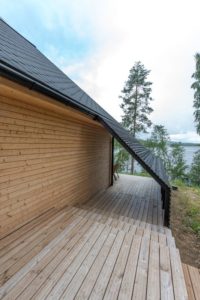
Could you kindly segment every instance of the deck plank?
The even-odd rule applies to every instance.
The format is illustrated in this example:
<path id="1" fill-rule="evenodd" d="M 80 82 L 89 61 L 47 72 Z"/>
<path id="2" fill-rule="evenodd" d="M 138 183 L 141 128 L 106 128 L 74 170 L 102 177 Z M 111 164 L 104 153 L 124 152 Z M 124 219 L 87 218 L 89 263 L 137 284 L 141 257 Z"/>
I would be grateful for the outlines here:
<path id="1" fill-rule="evenodd" d="M 155 300 L 160 299 L 160 273 L 159 266 L 160 262 L 159 251 L 159 244 L 156 242 L 151 240 L 150 245 L 149 265 L 148 274 L 147 296 L 147 299 L 150 300 Z"/>
<path id="2" fill-rule="evenodd" d="M 174 298 L 173 285 L 171 273 L 171 267 L 170 256 L 168 247 L 164 246 L 161 246 L 160 249 L 160 276 L 161 294 L 161 299 L 164 300 L 173 300 Z"/>
<path id="3" fill-rule="evenodd" d="M 78 291 L 83 281 L 90 269 L 95 260 L 102 248 L 111 230 L 111 228 L 109 227 L 105 227 L 98 239 L 91 249 L 89 253 L 82 264 L 81 265 L 77 272 L 75 273 L 74 277 L 70 274 L 70 270 L 68 270 L 68 277 L 69 279 L 65 278 L 65 284 L 67 287 L 66 289 L 60 298 L 61 299 L 74 299 L 74 298 Z M 73 268 L 73 274 L 74 272 L 74 266 Z M 51 298 L 48 296 L 49 300 Z M 70 282 L 69 284 L 67 283 Z M 56 299 L 54 298 L 53 298 L 52 299 Z"/>
<path id="4" fill-rule="evenodd" d="M 59 243 L 70 229 L 77 224 L 80 220 L 81 219 L 77 218 L 72 223 L 55 238 L 47 245 L 44 247 L 42 251 L 41 251 L 35 256 L 22 268 L 13 276 L 1 287 L 0 288 L 0 298 L 11 290 L 25 275 L 27 273 L 49 252 L 57 243 Z"/>
<path id="5" fill-rule="evenodd" d="M 200 278 L 199 271 L 198 269 L 191 266 L 189 266 L 189 272 L 193 288 L 193 290 L 196 298 L 197 300 L 199 296 L 200 298 Z"/>
<path id="6" fill-rule="evenodd" d="M 105 300 L 116 299 L 117 299 L 120 287 L 124 273 L 127 261 L 128 256 L 130 249 L 133 237 L 133 233 L 131 232 L 127 233 L 126 233 L 119 255 L 116 261 L 115 266 L 113 271 L 105 293 L 104 298 Z"/>
<path id="7" fill-rule="evenodd" d="M 178 249 L 174 248 L 175 247 L 170 247 L 170 258 L 171 262 L 172 274 L 174 290 L 175 299 L 179 300 L 188 300 L 188 296 L 185 283 L 184 276 L 181 263 L 180 261 L 180 257 Z"/>
<path id="8" fill-rule="evenodd" d="M 185 264 L 182 264 L 183 268 L 184 275 L 186 283 L 186 286 L 188 294 L 188 299 L 191 300 L 195 300 L 199 298 L 196 298 L 194 293 L 193 286 L 190 275 L 188 268 L 189 267 Z"/>
<path id="9" fill-rule="evenodd" d="M 49 254 L 48 254 L 40 261 L 28 272 L 25 275 L 20 281 L 7 295 L 4 299 L 12 299 L 20 295 L 20 299 L 27 299 L 35 294 L 35 292 L 42 284 L 45 281 L 46 277 L 50 276 L 53 270 L 53 266 L 55 265 L 55 261 L 57 262 L 66 256 L 69 251 L 71 250 L 81 237 L 82 235 L 88 231 L 92 223 L 83 219 L 70 230 L 68 234 L 66 233 L 62 240 L 53 248 L 51 250 Z"/>
<path id="10" fill-rule="evenodd" d="M 120 231 L 117 235 L 117 237 L 108 256 L 96 282 L 91 294 L 89 298 L 91 300 L 99 300 L 103 298 L 108 282 L 110 278 L 117 258 L 123 242 L 125 234 L 124 232 Z"/>
<path id="11" fill-rule="evenodd" d="M 47 246 L 50 241 L 60 233 L 62 232 L 65 227 L 72 222 L 73 216 L 69 214 L 64 213 L 59 216 L 54 221 L 50 222 L 45 226 L 43 230 L 39 231 L 37 237 L 31 236 L 29 242 L 24 245 L 22 243 L 22 249 L 17 247 L 13 249 L 16 250 L 16 254 L 8 257 L 7 259 L 7 255 L 1 259 L 6 259 L 1 265 L 0 278 L 0 282 L 1 284 L 6 281 L 10 278 L 17 272 L 29 261 L 36 255 L 46 246 Z"/>
<path id="12" fill-rule="evenodd" d="M 62 295 L 65 290 L 73 277 L 74 276 L 81 265 L 86 258 L 88 254 L 92 247 L 96 250 L 96 240 L 97 242 L 103 233 L 103 242 L 107 235 L 103 232 L 109 230 L 103 225 L 99 225 L 92 235 L 89 240 L 84 246 L 81 251 L 75 258 L 68 267 L 56 283 L 49 294 L 48 295 L 48 299 L 57 299 L 61 298 Z M 101 244 L 102 243 L 97 243 L 97 251 Z M 102 241 L 100 238 L 100 242 Z"/>
<path id="13" fill-rule="evenodd" d="M 53 209 L 26 224 L 10 235 L 0 240 L 0 262 L 2 267 L 0 273 L 5 282 L 0 288 L 0 299 L 5 300 L 19 299 L 23 300 L 36 299 L 74 299 L 79 300 L 90 299 L 128 299 L 150 299 L 178 300 L 188 299 L 184 278 L 190 281 L 191 290 L 193 294 L 192 300 L 199 296 L 199 272 L 188 267 L 183 272 L 179 254 L 170 230 L 162 226 L 162 210 L 160 190 L 159 186 L 151 178 L 140 178 L 124 175 L 109 189 L 94 196 L 86 203 L 64 208 L 60 210 Z"/>
<path id="14" fill-rule="evenodd" d="M 88 273 L 85 278 L 75 298 L 77 300 L 81 300 L 88 299 L 89 295 L 90 295 L 92 290 L 99 275 L 111 248 L 115 240 L 117 235 L 117 231 L 116 229 L 112 229 L 105 243 L 97 257 L 93 265 Z"/>
<path id="15" fill-rule="evenodd" d="M 15 247 L 19 242 L 20 244 L 21 238 L 22 240 L 31 232 L 35 232 L 45 221 L 49 219 L 57 213 L 57 210 L 55 209 L 50 209 L 41 215 L 25 224 L 25 225 L 19 228 L 10 234 L 0 240 L 0 257 L 2 257 L 10 248 L 11 247 Z"/>
<path id="16" fill-rule="evenodd" d="M 136 300 L 141 299 L 139 300 L 144 300 L 146 299 L 147 285 L 148 272 L 149 254 L 149 250 L 150 242 L 149 238 L 143 237 L 142 240 L 141 246 L 138 263 L 136 274 L 135 282 L 134 287 L 132 299 Z"/>
<path id="17" fill-rule="evenodd" d="M 198 300 L 198 299 L 200 295 L 200 270 L 192 266 L 186 264 L 182 264 L 185 278 L 186 282 L 187 291 L 188 291 L 189 300 L 194 300 L 192 299 Z"/>
<path id="18" fill-rule="evenodd" d="M 55 292 L 62 283 L 60 280 L 64 275 L 66 271 L 73 261 L 74 260 L 79 256 L 81 252 L 86 246 L 86 248 L 83 253 L 83 254 L 87 252 L 85 251 L 92 245 L 90 244 L 95 242 L 94 237 L 95 239 L 96 235 L 95 231 L 98 230 L 98 232 L 102 230 L 104 226 L 96 224 L 91 226 L 84 236 L 79 240 L 75 247 L 71 249 L 69 253 L 63 257 L 64 258 L 58 261 L 55 261 L 52 272 L 49 277 L 46 277 L 44 272 L 44 281 L 33 297 L 32 299 L 45 299 L 56 285 Z"/>
<path id="19" fill-rule="evenodd" d="M 127 262 L 127 263 L 121 285 L 118 298 L 119 300 L 128 299 L 126 300 L 132 299 L 132 295 L 134 283 L 136 272 L 139 256 L 140 249 L 142 237 L 140 236 L 134 236 L 131 247 Z M 131 277 L 130 275 L 131 273 Z"/>

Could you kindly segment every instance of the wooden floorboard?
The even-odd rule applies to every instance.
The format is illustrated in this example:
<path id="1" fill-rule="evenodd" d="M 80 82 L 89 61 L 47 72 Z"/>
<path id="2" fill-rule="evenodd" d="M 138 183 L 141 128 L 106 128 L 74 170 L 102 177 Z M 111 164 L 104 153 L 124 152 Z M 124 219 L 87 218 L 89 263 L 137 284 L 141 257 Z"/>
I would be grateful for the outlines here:
<path id="1" fill-rule="evenodd" d="M 87 232 L 88 235 L 89 226 L 90 227 L 92 223 L 83 219 L 68 232 L 70 233 L 65 235 L 61 242 L 58 243 L 55 247 L 51 249 L 50 253 L 42 258 L 42 260 L 37 263 L 31 269 L 27 271 L 22 280 L 20 280 L 16 287 L 7 295 L 6 299 L 11 299 L 15 296 L 20 296 L 21 299 L 25 299 L 33 296 L 37 289 L 39 289 L 48 276 L 50 276 L 54 269 L 57 263 L 63 259 L 76 244 L 80 239 L 83 239 L 84 234 Z M 78 235 L 77 233 L 78 230 Z"/>
<path id="2" fill-rule="evenodd" d="M 180 257 L 170 230 L 162 226 L 162 208 L 159 187 L 151 178 L 140 178 L 132 176 L 121 176 L 114 186 L 105 191 L 100 193 L 82 205 L 67 207 L 61 210 L 53 209 L 26 224 L 0 241 L 0 299 L 9 300 L 17 299 L 21 300 L 62 299 L 72 300 L 93 299 L 121 299 L 176 300 L 187 300 L 187 290 L 190 298 L 196 300 L 200 293 L 198 281 L 199 272 L 181 264 Z"/>
<path id="3" fill-rule="evenodd" d="M 196 300 L 200 299 L 200 270 L 191 266 L 186 264 L 182 264 L 183 266 L 183 270 L 186 283 L 186 286 L 188 294 L 189 300 Z"/>
<path id="4" fill-rule="evenodd" d="M 117 235 L 117 231 L 116 229 L 112 229 L 106 241 L 92 266 L 81 284 L 77 293 L 75 297 L 76 300 L 88 299 L 88 298 L 92 291 L 98 277 L 110 251 L 115 240 Z"/>
<path id="5" fill-rule="evenodd" d="M 125 236 L 125 233 L 121 231 L 120 231 L 117 236 L 109 254 L 101 271 L 97 280 L 89 297 L 90 300 L 95 299 L 95 300 L 102 299 L 103 299 L 104 293 L 105 295 L 106 288 L 111 276 L 120 250 Z"/>

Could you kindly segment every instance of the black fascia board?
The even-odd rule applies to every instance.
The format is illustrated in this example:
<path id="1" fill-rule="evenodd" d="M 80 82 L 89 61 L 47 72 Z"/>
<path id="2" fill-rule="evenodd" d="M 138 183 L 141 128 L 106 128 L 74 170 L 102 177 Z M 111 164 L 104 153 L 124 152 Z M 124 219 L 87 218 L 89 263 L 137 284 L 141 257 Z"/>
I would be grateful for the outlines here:
<path id="1" fill-rule="evenodd" d="M 82 112 L 90 116 L 94 119 L 96 119 L 96 114 L 94 111 L 90 110 L 86 107 L 76 102 L 72 99 L 71 98 L 61 94 L 61 93 L 31 78 L 25 74 L 22 74 L 22 72 L 9 67 L 10 66 L 3 64 L 0 59 L 0 75 L 24 86 L 31 90 L 33 90 L 39 92 L 56 100 L 64 104 Z"/>

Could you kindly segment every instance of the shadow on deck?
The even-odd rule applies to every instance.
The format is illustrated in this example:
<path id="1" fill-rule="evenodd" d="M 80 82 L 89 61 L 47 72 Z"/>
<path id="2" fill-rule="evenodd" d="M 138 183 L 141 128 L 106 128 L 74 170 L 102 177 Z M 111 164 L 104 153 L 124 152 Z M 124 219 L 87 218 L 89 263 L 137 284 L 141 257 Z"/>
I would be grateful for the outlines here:
<path id="1" fill-rule="evenodd" d="M 104 192 L 94 197 L 89 201 L 83 205 L 80 205 L 81 208 L 87 208 L 87 210 L 94 210 L 97 212 L 117 218 L 117 216 L 122 220 L 127 218 L 131 218 L 136 222 L 144 222 L 155 225 L 163 225 L 163 213 L 160 187 L 152 178 L 135 176 L 125 175 L 120 175 L 119 179 L 115 182 L 113 186 L 108 189 Z"/>
<path id="2" fill-rule="evenodd" d="M 92 300 L 108 299 L 135 299 L 139 300 L 152 299 L 179 299 L 184 300 L 188 299 L 180 257 L 170 230 L 162 225 L 162 212 L 159 187 L 152 179 L 124 175 L 108 190 L 97 195 L 81 206 L 67 207 L 60 210 L 52 209 L 17 230 L 0 241 L 0 299 L 36 299 L 68 299 L 88 299 Z"/>

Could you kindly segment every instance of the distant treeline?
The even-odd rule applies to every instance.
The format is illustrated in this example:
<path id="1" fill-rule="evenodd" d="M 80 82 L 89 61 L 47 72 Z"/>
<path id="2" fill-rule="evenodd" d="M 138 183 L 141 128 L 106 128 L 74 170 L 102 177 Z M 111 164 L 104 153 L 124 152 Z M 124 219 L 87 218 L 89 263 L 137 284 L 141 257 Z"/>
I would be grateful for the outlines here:
<path id="1" fill-rule="evenodd" d="M 180 146 L 191 146 L 200 147 L 200 143 L 196 143 L 182 142 L 169 141 L 168 144 L 169 145 L 177 144 L 177 143 L 182 145 Z M 142 139 L 138 139 L 141 143 L 144 142 L 146 141 Z"/>
<path id="2" fill-rule="evenodd" d="M 178 142 L 178 143 L 182 145 L 183 146 L 199 146 L 200 148 L 200 143 L 192 143 L 182 142 Z M 172 144 L 176 144 L 177 142 L 176 142 L 172 141 L 168 143 L 171 145 Z"/>

